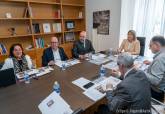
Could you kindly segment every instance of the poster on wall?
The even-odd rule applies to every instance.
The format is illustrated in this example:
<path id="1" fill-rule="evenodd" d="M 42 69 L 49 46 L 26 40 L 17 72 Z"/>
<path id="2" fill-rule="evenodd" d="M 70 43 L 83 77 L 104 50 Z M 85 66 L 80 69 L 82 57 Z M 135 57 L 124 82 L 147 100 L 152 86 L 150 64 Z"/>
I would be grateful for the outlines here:
<path id="1" fill-rule="evenodd" d="M 93 28 L 97 29 L 97 34 L 109 35 L 109 31 L 110 19 L 110 10 L 106 10 L 102 11 L 99 11 L 93 12 Z"/>

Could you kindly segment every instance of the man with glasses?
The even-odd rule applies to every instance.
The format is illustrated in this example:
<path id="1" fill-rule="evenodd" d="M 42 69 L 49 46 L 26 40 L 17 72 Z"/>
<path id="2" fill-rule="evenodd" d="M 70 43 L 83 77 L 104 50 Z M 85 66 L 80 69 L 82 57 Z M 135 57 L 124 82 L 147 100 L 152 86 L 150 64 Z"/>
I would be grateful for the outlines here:
<path id="1" fill-rule="evenodd" d="M 63 61 L 68 60 L 68 58 L 64 51 L 65 50 L 61 47 L 59 47 L 59 43 L 57 38 L 56 37 L 52 37 L 51 40 L 51 46 L 48 48 L 44 50 L 42 58 L 42 64 L 43 66 L 47 66 L 50 65 L 50 66 L 55 64 L 55 61 L 60 61 L 58 60 Z"/>
<path id="2" fill-rule="evenodd" d="M 83 59 L 85 59 L 86 55 L 86 54 L 90 53 L 94 53 L 95 51 L 90 40 L 86 39 L 86 33 L 87 32 L 84 31 L 80 32 L 80 36 L 79 40 L 75 42 L 73 48 L 72 53 L 73 51 L 73 57 Z"/>
<path id="3" fill-rule="evenodd" d="M 160 101 L 163 101 L 164 100 L 165 84 L 165 38 L 162 36 L 155 36 L 151 39 L 150 44 L 150 48 L 152 52 L 153 53 L 155 54 L 153 58 L 153 62 L 147 61 L 149 60 L 144 61 L 144 64 L 150 65 L 146 73 L 147 77 L 150 82 L 152 86 L 151 93 L 152 93 L 152 97 Z"/>
<path id="4" fill-rule="evenodd" d="M 110 83 L 112 82 L 108 82 L 105 88 L 102 90 L 106 92 L 107 104 L 108 105 L 100 105 L 96 114 L 151 114 L 151 99 L 150 88 L 150 84 L 144 72 L 136 69 L 134 67 L 134 60 L 131 55 L 127 54 L 128 53 L 123 53 L 118 56 L 117 62 L 121 76 L 123 80 L 115 87 Z M 113 73 L 113 75 L 115 75 L 116 76 L 118 74 Z"/>

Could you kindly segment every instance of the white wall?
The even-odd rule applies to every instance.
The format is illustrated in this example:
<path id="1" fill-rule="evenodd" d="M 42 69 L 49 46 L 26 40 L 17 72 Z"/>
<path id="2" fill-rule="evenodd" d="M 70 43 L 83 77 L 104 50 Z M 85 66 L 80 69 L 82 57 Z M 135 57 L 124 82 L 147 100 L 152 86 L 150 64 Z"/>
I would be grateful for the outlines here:
<path id="1" fill-rule="evenodd" d="M 116 49 L 118 48 L 119 44 L 120 27 L 120 23 L 121 7 L 121 0 L 86 0 L 86 28 L 88 35 L 89 39 L 93 41 L 97 42 L 97 45 L 93 46 L 99 48 L 99 50 L 103 50 L 111 48 Z M 103 10 L 110 10 L 110 35 L 98 35 L 98 37 L 93 37 L 92 39 L 93 23 L 93 12 L 96 11 L 100 11 Z"/>

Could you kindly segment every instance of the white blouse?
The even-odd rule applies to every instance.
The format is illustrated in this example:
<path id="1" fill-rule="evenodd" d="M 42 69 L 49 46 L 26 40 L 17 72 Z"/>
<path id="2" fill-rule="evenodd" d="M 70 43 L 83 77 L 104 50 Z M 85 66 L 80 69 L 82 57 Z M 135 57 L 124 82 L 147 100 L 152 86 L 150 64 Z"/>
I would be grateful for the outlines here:
<path id="1" fill-rule="evenodd" d="M 4 63 L 3 68 L 2 66 L 1 70 L 9 69 L 10 68 L 14 68 L 14 64 L 12 58 L 7 58 Z M 30 58 L 30 56 L 26 55 L 25 54 L 26 61 L 27 59 L 28 68 L 31 69 L 32 67 L 32 62 Z"/>

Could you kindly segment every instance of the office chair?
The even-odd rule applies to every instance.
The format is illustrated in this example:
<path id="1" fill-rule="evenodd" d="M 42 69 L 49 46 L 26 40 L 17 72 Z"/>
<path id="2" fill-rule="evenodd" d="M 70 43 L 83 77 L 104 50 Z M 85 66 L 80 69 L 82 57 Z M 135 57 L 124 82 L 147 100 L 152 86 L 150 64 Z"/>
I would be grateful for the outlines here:
<path id="1" fill-rule="evenodd" d="M 146 38 L 144 37 L 137 37 L 137 41 L 138 39 L 140 43 L 140 54 L 138 55 L 143 56 L 144 56 L 145 46 Z"/>

